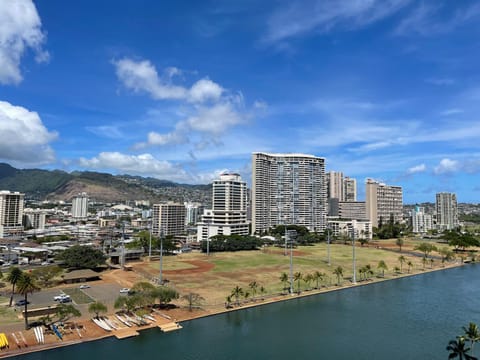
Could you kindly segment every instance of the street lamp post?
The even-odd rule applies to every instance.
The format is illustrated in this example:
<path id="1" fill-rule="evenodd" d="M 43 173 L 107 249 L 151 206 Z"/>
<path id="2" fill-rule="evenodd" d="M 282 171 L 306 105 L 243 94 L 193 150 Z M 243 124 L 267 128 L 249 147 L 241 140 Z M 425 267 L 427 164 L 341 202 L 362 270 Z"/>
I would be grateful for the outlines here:
<path id="1" fill-rule="evenodd" d="M 331 265 L 330 256 L 330 245 L 331 237 L 330 239 L 331 234 L 331 230 L 329 226 L 327 226 L 327 263 L 329 267 Z"/>
<path id="2" fill-rule="evenodd" d="M 160 286 L 163 282 L 162 276 L 163 262 L 163 240 L 164 236 L 163 229 L 161 229 L 160 234 L 160 263 L 159 282 Z"/>
<path id="3" fill-rule="evenodd" d="M 152 217 L 150 226 L 149 231 L 149 262 L 151 259 L 152 242 L 152 237 L 153 223 L 153 219 Z"/>
<path id="4" fill-rule="evenodd" d="M 293 294 L 293 241 L 290 241 L 290 294 Z"/>
<path id="5" fill-rule="evenodd" d="M 355 243 L 355 228 L 353 228 L 352 237 L 352 247 L 353 265 L 353 274 L 352 283 L 355 284 L 356 284 L 356 262 Z"/>

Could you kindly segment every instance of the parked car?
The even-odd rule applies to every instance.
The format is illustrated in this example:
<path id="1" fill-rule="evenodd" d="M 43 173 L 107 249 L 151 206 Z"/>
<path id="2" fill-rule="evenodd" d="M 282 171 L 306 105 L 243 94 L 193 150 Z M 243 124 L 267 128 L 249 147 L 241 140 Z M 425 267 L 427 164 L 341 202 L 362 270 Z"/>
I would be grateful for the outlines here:
<path id="1" fill-rule="evenodd" d="M 65 303 L 72 302 L 71 298 L 69 297 L 65 297 L 61 299 L 60 298 L 59 303 Z"/>
<path id="2" fill-rule="evenodd" d="M 61 294 L 53 297 L 54 301 L 60 301 L 64 299 L 70 299 L 70 296 L 66 294 Z"/>
<path id="3" fill-rule="evenodd" d="M 130 291 L 130 289 L 128 288 L 122 288 L 121 290 L 120 288 L 120 293 L 127 293 L 127 295 Z"/>
<path id="4" fill-rule="evenodd" d="M 78 287 L 81 289 L 85 289 L 90 288 L 90 285 L 86 284 L 83 284 Z"/>
<path id="5" fill-rule="evenodd" d="M 25 301 L 25 299 L 21 299 L 19 300 L 14 304 L 17 306 L 25 306 L 23 305 L 28 304 L 30 303 L 29 301 Z"/>

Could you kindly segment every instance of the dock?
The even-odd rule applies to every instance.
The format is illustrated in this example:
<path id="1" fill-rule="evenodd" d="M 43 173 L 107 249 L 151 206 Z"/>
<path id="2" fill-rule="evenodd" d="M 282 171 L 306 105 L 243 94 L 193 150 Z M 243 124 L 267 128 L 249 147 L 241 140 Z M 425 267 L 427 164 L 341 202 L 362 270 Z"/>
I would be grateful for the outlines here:
<path id="1" fill-rule="evenodd" d="M 158 325 L 159 328 L 164 332 L 168 332 L 178 330 L 182 328 L 182 327 L 179 323 L 173 322 L 169 322 L 169 323 Z"/>
<path id="2" fill-rule="evenodd" d="M 123 329 L 119 329 L 114 332 L 116 338 L 118 339 L 122 339 L 129 338 L 134 336 L 138 336 L 139 334 L 140 333 L 135 330 L 130 328 L 121 328 Z"/>

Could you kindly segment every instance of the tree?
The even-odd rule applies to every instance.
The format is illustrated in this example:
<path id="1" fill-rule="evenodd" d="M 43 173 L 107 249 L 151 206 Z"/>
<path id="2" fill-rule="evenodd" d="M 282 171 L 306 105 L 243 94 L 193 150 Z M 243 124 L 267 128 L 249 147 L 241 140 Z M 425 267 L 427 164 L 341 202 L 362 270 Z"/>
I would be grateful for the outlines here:
<path id="1" fill-rule="evenodd" d="M 64 261 L 65 266 L 70 268 L 83 269 L 93 269 L 105 263 L 106 258 L 102 251 L 94 248 L 90 246 L 83 246 L 75 245 L 63 251 L 60 255 L 60 259 Z"/>
<path id="2" fill-rule="evenodd" d="M 468 360 L 476 360 L 477 358 L 469 355 L 468 352 L 471 348 L 465 347 L 465 338 L 461 336 L 457 336 L 457 340 L 451 340 L 446 348 L 446 350 L 450 352 L 449 357 L 449 359 L 453 359 L 457 357 L 461 360 L 465 359 Z"/>
<path id="3" fill-rule="evenodd" d="M 263 299 L 264 301 L 263 296 L 266 292 L 266 288 L 264 286 L 260 286 L 260 290 L 259 288 L 260 293 L 262 296 L 262 301 Z"/>
<path id="4" fill-rule="evenodd" d="M 319 287 L 319 281 L 323 281 L 324 278 L 326 274 L 324 273 L 318 272 L 320 271 L 315 271 L 312 276 L 312 278 L 315 282 L 316 280 L 316 289 L 320 288 Z"/>
<path id="5" fill-rule="evenodd" d="M 287 288 L 287 284 L 289 280 L 288 274 L 284 272 L 283 272 L 280 277 L 280 281 L 282 282 L 283 286 L 283 290 L 285 290 Z"/>
<path id="6" fill-rule="evenodd" d="M 178 299 L 179 295 L 179 293 L 174 289 L 170 287 L 166 286 L 158 286 L 152 291 L 151 295 L 153 299 L 159 299 L 159 303 L 161 307 L 163 305 L 161 304 L 166 304 L 170 303 L 173 299 Z"/>
<path id="7" fill-rule="evenodd" d="M 302 273 L 300 272 L 295 272 L 293 276 L 293 280 L 297 282 L 297 292 L 300 293 L 300 283 L 303 277 Z"/>
<path id="8" fill-rule="evenodd" d="M 28 330 L 28 294 L 40 289 L 35 282 L 34 278 L 30 274 L 26 273 L 22 273 L 21 277 L 18 280 L 17 285 L 17 289 L 20 294 L 24 295 L 24 311 L 25 325 L 25 329 Z"/>
<path id="9" fill-rule="evenodd" d="M 425 271 L 425 267 L 427 262 L 428 261 L 426 256 L 422 258 L 423 271 L 424 269 Z"/>
<path id="10" fill-rule="evenodd" d="M 464 332 L 465 332 L 465 337 L 470 341 L 471 347 L 471 351 L 473 354 L 474 349 L 474 345 L 475 343 L 480 341 L 480 331 L 478 327 L 475 323 L 470 322 L 468 326 L 469 327 L 462 327 Z"/>
<path id="11" fill-rule="evenodd" d="M 438 251 L 442 257 L 441 261 L 443 266 L 444 266 L 445 261 L 449 261 L 453 259 L 454 257 L 454 253 L 449 248 L 445 247 L 438 249 Z"/>
<path id="12" fill-rule="evenodd" d="M 433 268 L 434 260 L 433 258 L 430 258 L 430 268 L 432 269 Z"/>
<path id="13" fill-rule="evenodd" d="M 365 267 L 360 267 L 358 271 L 360 276 L 360 282 L 364 277 L 365 279 Z"/>
<path id="14" fill-rule="evenodd" d="M 37 268 L 32 271 L 32 275 L 36 280 L 38 283 L 44 287 L 47 287 L 51 285 L 51 280 L 62 273 L 63 270 L 58 266 L 57 265 L 53 265 L 51 266 L 44 266 Z"/>
<path id="15" fill-rule="evenodd" d="M 365 273 L 367 281 L 371 276 L 373 276 L 374 272 L 370 264 L 366 264 L 368 265 L 365 265 Z"/>
<path id="16" fill-rule="evenodd" d="M 23 274 L 22 270 L 17 267 L 11 267 L 7 275 L 6 279 L 12 286 L 12 290 L 10 298 L 9 306 L 11 307 L 13 302 L 13 296 L 15 292 L 15 287 L 18 282 L 22 276 Z"/>
<path id="17" fill-rule="evenodd" d="M 242 295 L 243 297 L 244 292 L 242 288 L 237 285 L 232 291 L 231 294 L 236 300 L 237 306 L 241 305 L 240 304 L 239 300 Z"/>
<path id="18" fill-rule="evenodd" d="M 396 240 L 396 244 L 399 248 L 399 251 L 402 252 L 402 247 L 404 244 L 404 240 L 401 238 L 397 238 Z"/>
<path id="19" fill-rule="evenodd" d="M 402 255 L 398 257 L 398 259 L 400 263 L 400 272 L 404 271 L 403 270 L 403 264 L 406 260 L 406 258 Z"/>
<path id="20" fill-rule="evenodd" d="M 411 269 L 413 266 L 412 260 L 411 262 L 410 259 L 407 263 L 408 269 L 408 273 L 410 273 Z"/>
<path id="21" fill-rule="evenodd" d="M 436 246 L 433 246 L 435 245 L 428 243 L 424 242 L 415 246 L 414 249 L 420 251 L 424 253 L 424 257 L 427 258 L 430 253 L 437 250 Z"/>
<path id="22" fill-rule="evenodd" d="M 337 276 L 337 285 L 340 285 L 340 281 L 342 277 L 343 279 L 343 269 L 340 265 L 333 270 L 333 274 Z"/>
<path id="23" fill-rule="evenodd" d="M 378 263 L 377 267 L 382 273 L 382 277 L 384 277 L 384 274 L 387 269 L 388 271 L 388 268 L 385 262 L 386 261 L 380 260 Z"/>
<path id="24" fill-rule="evenodd" d="M 253 281 L 249 283 L 249 288 L 250 288 L 252 292 L 252 296 L 255 300 L 256 291 L 257 293 L 258 283 L 255 281 Z"/>
<path id="25" fill-rule="evenodd" d="M 95 316 L 98 320 L 100 312 L 101 313 L 106 313 L 107 311 L 107 307 L 104 303 L 97 301 L 98 302 L 94 302 L 89 305 L 88 310 L 91 313 L 95 313 Z"/>
<path id="26" fill-rule="evenodd" d="M 303 278 L 304 281 L 307 285 L 307 289 L 310 289 L 310 284 L 313 280 L 313 275 L 309 273 L 310 274 L 306 274 Z"/>
<path id="27" fill-rule="evenodd" d="M 67 304 L 61 303 L 57 305 L 55 314 L 57 318 L 53 323 L 58 322 L 64 322 L 69 320 L 73 317 L 79 317 L 81 316 L 81 312 L 74 306 L 71 304 Z"/>
<path id="28" fill-rule="evenodd" d="M 182 299 L 186 300 L 188 303 L 188 307 L 190 312 L 192 311 L 194 306 L 199 306 L 203 300 L 205 300 L 202 296 L 197 293 L 193 293 L 191 292 L 187 294 L 182 296 Z"/>
<path id="29" fill-rule="evenodd" d="M 400 267 L 396 266 L 394 268 L 394 272 L 397 274 L 401 273 L 401 271 Z"/>

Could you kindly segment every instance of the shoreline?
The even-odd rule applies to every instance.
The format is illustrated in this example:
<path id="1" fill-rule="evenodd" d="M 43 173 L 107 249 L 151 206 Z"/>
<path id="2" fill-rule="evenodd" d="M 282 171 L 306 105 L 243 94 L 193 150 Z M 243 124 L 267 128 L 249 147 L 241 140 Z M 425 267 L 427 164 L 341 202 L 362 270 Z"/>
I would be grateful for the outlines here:
<path id="1" fill-rule="evenodd" d="M 191 321 L 196 319 L 214 316 L 236 311 L 244 310 L 255 307 L 264 306 L 284 301 L 289 301 L 306 297 L 319 295 L 336 291 L 346 290 L 361 286 L 366 286 L 381 282 L 394 280 L 421 275 L 432 272 L 447 270 L 464 266 L 464 263 L 453 263 L 442 267 L 422 270 L 414 273 L 402 273 L 392 277 L 384 278 L 376 277 L 370 280 L 363 280 L 354 284 L 345 279 L 343 285 L 333 285 L 318 289 L 304 290 L 299 293 L 275 295 L 268 299 L 261 299 L 229 308 L 221 307 L 220 306 L 216 309 L 187 312 L 187 314 L 176 318 L 172 317 L 172 320 L 167 320 L 161 313 L 154 323 L 130 329 L 131 335 L 122 338 L 140 335 L 140 331 L 156 328 L 160 329 L 160 325 L 175 322 Z M 68 346 L 80 344 L 93 341 L 102 340 L 116 335 L 119 329 L 112 332 L 98 333 L 96 335 L 73 340 L 68 340 L 43 344 L 37 344 L 26 347 L 21 347 L 0 352 L 0 358 L 6 358 Z M 91 319 L 86 320 L 80 320 L 75 323 L 90 324 L 96 329 Z M 175 312 L 175 308 L 164 312 Z M 123 339 L 118 337 L 116 338 L 119 340 Z"/>

